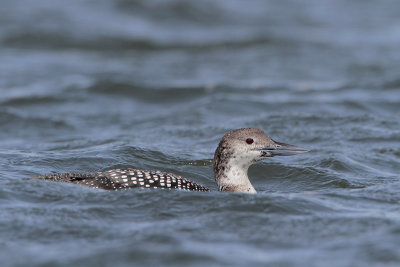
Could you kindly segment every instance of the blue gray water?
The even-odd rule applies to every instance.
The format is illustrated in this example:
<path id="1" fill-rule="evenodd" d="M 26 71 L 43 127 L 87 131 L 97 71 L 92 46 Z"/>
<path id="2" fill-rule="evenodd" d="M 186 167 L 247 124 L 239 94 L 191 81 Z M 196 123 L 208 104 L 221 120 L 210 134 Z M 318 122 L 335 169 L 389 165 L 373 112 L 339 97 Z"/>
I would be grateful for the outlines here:
<path id="1" fill-rule="evenodd" d="M 400 266 L 400 2 L 396 0 L 252 1 L 119 0 L 109 1 L 1 0 L 0 13 L 0 266 L 223 266 Z M 23 180 L 33 175 L 61 172 L 91 172 L 123 167 L 168 171 L 181 175 L 215 190 L 211 159 L 220 138 L 229 130 L 243 127 L 260 127 L 276 140 L 309 148 L 311 152 L 297 156 L 274 158 L 254 166 L 248 171 L 258 195 L 213 192 L 207 193 L 161 190 L 135 190 L 108 192 L 67 184 Z"/>

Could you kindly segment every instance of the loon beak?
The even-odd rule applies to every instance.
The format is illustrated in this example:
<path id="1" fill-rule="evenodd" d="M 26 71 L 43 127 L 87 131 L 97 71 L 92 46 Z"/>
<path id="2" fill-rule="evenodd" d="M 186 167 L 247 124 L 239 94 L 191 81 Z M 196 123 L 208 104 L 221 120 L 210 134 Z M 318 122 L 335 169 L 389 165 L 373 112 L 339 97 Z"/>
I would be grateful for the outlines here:
<path id="1" fill-rule="evenodd" d="M 283 156 L 287 156 L 299 154 L 304 153 L 309 151 L 310 150 L 301 147 L 274 141 L 276 145 L 272 146 L 266 147 L 260 149 L 261 152 L 263 157 Z"/>

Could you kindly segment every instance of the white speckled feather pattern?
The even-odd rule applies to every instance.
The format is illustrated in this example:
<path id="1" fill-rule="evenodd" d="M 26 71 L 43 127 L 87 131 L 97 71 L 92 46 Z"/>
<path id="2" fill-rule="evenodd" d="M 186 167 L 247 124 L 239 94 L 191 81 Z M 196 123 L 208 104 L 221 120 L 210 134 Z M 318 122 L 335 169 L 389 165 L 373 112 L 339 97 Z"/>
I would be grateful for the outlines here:
<path id="1" fill-rule="evenodd" d="M 178 189 L 194 191 L 209 191 L 209 189 L 174 174 L 158 171 L 152 171 L 133 169 L 114 169 L 105 172 L 87 173 L 72 173 L 52 174 L 33 177 L 32 179 L 50 180 L 60 182 L 67 182 L 107 190 L 120 190 L 132 188 L 157 188 Z"/>

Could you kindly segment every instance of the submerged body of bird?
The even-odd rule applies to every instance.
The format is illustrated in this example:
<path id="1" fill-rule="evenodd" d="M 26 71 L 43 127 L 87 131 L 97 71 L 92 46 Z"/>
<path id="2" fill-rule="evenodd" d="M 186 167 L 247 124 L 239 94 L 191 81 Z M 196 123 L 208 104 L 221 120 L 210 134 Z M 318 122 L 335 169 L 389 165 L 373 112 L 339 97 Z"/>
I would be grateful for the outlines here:
<path id="1" fill-rule="evenodd" d="M 248 168 L 254 163 L 269 157 L 294 155 L 306 152 L 309 150 L 299 147 L 274 141 L 259 128 L 245 128 L 241 129 L 233 130 L 223 136 L 215 152 L 213 163 L 214 176 L 219 190 L 222 191 L 252 193 L 257 193 L 247 176 Z M 86 173 L 69 173 L 41 175 L 29 179 L 37 179 L 72 183 L 107 190 L 118 190 L 132 188 L 158 188 L 179 189 L 195 191 L 209 191 L 209 189 L 203 186 L 190 181 L 175 174 L 158 171 L 152 171 L 133 169 L 115 169 L 104 172 Z"/>

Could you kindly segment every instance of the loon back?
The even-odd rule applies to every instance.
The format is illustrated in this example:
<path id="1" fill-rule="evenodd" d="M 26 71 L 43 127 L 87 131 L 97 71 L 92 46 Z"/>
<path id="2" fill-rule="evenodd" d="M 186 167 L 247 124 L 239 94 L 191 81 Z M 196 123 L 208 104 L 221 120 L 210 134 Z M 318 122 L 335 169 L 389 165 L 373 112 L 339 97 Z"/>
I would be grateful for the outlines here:
<path id="1" fill-rule="evenodd" d="M 256 192 L 249 179 L 247 174 L 249 166 L 260 160 L 275 156 L 287 156 L 307 152 L 308 150 L 303 148 L 274 141 L 264 133 L 261 129 L 255 128 L 244 128 L 231 131 L 224 135 L 219 144 L 215 152 L 213 163 L 214 176 L 217 184 L 220 191 L 255 193 Z M 31 179 L 37 179 L 72 183 L 107 190 L 119 190 L 131 188 L 158 188 L 179 189 L 195 191 L 209 191 L 209 189 L 174 174 L 157 171 L 152 171 L 132 169 L 115 169 L 110 171 L 91 173 L 71 173 L 43 175 L 30 178 Z"/>
<path id="2" fill-rule="evenodd" d="M 152 171 L 133 169 L 114 169 L 105 172 L 85 173 L 67 173 L 43 175 L 30 178 L 31 179 L 49 180 L 51 181 L 71 183 L 106 190 L 122 190 L 132 188 L 157 188 L 178 189 L 194 191 L 211 191 L 205 187 L 192 182 L 175 174 L 158 171 Z"/>

